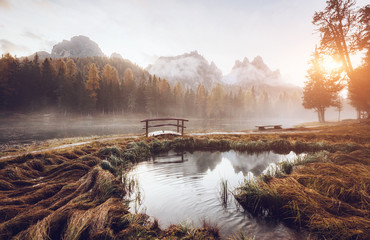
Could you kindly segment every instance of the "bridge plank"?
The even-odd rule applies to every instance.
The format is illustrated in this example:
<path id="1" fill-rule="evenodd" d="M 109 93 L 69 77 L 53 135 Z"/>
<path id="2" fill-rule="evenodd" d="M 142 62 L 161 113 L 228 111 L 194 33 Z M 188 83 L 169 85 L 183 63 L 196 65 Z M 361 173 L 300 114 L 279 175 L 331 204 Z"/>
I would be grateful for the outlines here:
<path id="1" fill-rule="evenodd" d="M 179 118 L 156 118 L 152 119 L 145 119 L 140 122 L 153 121 L 172 120 L 188 121 L 190 120 Z"/>

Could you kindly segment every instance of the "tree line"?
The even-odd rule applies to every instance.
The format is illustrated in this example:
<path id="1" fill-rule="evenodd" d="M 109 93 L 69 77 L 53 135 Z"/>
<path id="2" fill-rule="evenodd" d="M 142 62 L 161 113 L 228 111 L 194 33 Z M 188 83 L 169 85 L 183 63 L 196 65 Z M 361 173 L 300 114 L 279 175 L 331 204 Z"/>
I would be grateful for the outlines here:
<path id="1" fill-rule="evenodd" d="M 312 23 L 316 26 L 321 38 L 319 47 L 315 49 L 307 74 L 303 95 L 303 106 L 308 109 L 314 109 L 318 114 L 318 118 L 320 122 L 325 122 L 325 110 L 332 106 L 341 108 L 341 102 L 339 96 L 339 92 L 345 88 L 348 88 L 348 96 L 353 107 L 355 107 L 358 113 L 358 118 L 370 118 L 370 13 L 370 4 L 357 9 L 355 0 L 327 0 L 324 11 L 315 12 Z M 343 66 L 336 69 L 325 69 L 324 58 L 328 56 L 337 59 Z M 363 58 L 362 65 L 354 69 L 351 61 L 350 54 L 365 52 L 365 57 Z"/>
<path id="2" fill-rule="evenodd" d="M 253 86 L 232 91 L 219 84 L 208 90 L 201 84 L 193 89 L 185 89 L 180 82 L 172 86 L 167 80 L 151 75 L 146 71 L 126 60 L 118 58 L 95 57 L 54 59 L 48 58 L 41 60 L 36 54 L 31 61 L 27 58 L 18 59 L 6 53 L 0 60 L 0 110 L 5 111 L 23 111 L 21 112 L 55 109 L 62 113 L 71 114 L 145 114 L 152 116 L 181 116 L 207 118 L 228 117 L 264 117 L 275 116 L 284 111 L 285 116 L 288 112 L 295 113 L 300 106 L 300 96 L 298 92 L 282 92 L 277 96 L 266 90 L 258 89 Z"/>

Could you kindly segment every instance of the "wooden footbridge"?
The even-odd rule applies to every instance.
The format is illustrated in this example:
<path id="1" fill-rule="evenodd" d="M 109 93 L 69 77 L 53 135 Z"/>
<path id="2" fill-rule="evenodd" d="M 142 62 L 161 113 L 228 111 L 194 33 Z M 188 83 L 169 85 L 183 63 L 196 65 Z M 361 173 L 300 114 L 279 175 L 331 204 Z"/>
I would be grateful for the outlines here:
<path id="1" fill-rule="evenodd" d="M 275 129 L 282 129 L 282 125 L 257 125 L 256 128 L 257 126 L 258 130 Z"/>
<path id="2" fill-rule="evenodd" d="M 184 133 L 184 128 L 187 128 L 184 126 L 184 122 L 188 122 L 190 120 L 179 118 L 154 118 L 152 119 L 146 119 L 141 121 L 141 122 L 145 122 L 145 126 L 146 127 L 142 128 L 146 130 L 146 138 L 150 135 L 154 136 L 158 135 L 169 134 L 183 135 Z M 168 126 L 173 126 L 177 128 L 177 132 L 171 131 L 164 131 L 164 130 L 156 132 L 149 133 L 149 128 L 165 127 Z M 157 124 L 153 125 L 154 123 L 155 122 L 162 122 L 162 123 Z M 167 122 L 163 123 L 165 120 Z"/>

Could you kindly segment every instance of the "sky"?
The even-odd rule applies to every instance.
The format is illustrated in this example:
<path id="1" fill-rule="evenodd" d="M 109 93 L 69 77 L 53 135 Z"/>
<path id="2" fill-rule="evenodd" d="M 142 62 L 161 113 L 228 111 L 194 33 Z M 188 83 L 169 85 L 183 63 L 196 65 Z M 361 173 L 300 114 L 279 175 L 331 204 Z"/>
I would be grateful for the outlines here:
<path id="1" fill-rule="evenodd" d="M 266 64 L 273 70 L 279 69 L 284 80 L 303 87 L 310 57 L 319 41 L 319 35 L 312 23 L 313 12 L 325 9 L 325 0 L 201 0 L 39 0 L 0 0 L 0 54 L 8 52 L 19 57 L 29 55 L 41 50 L 51 52 L 53 45 L 77 35 L 83 35 L 88 37 L 99 45 L 103 52 L 108 56 L 115 52 L 144 68 L 151 64 L 160 56 L 173 56 L 196 50 L 210 62 L 214 62 L 224 75 L 230 72 L 236 60 L 242 60 L 245 56 L 251 61 L 257 56 L 261 56 Z M 357 6 L 364 6 L 368 0 L 357 0 Z"/>

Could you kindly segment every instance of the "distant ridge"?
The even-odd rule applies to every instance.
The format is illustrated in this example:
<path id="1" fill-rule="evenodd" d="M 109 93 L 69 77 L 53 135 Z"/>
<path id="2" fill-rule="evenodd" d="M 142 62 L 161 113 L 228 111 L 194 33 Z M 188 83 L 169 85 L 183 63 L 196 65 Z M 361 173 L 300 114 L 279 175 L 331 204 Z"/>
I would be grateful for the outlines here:
<path id="1" fill-rule="evenodd" d="M 281 87 L 290 89 L 298 87 L 286 83 L 282 77 L 279 70 L 272 70 L 266 65 L 261 56 L 256 56 L 251 63 L 246 56 L 242 61 L 236 60 L 231 72 L 224 76 L 222 71 L 216 66 L 214 62 L 210 62 L 196 51 L 192 51 L 181 55 L 173 56 L 161 56 L 152 64 L 147 66 L 145 70 L 151 74 L 161 78 L 165 78 L 170 84 L 174 85 L 180 82 L 185 90 L 189 88 L 195 90 L 201 84 L 208 90 L 220 83 L 226 84 L 234 89 L 237 87 L 249 87 L 254 86 L 257 88 L 268 88 Z M 65 40 L 53 46 L 51 53 L 44 51 L 37 52 L 40 59 L 48 57 L 54 58 L 79 57 L 104 57 L 105 55 L 96 42 L 93 41 L 88 37 L 80 35 L 72 37 L 70 40 Z M 110 58 L 124 59 L 121 55 L 117 53 L 112 53 Z M 28 57 L 33 58 L 36 53 Z"/>

